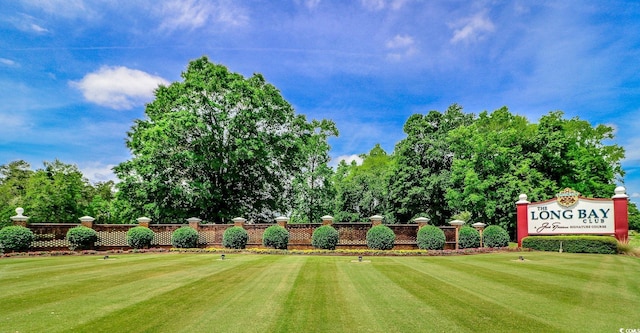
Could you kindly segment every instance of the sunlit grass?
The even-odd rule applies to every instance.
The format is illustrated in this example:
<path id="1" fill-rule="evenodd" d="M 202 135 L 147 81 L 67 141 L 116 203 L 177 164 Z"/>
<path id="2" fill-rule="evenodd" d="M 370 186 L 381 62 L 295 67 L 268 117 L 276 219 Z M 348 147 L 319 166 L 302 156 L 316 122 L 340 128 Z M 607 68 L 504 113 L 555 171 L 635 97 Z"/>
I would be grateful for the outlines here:
<path id="1" fill-rule="evenodd" d="M 328 256 L 227 254 L 223 261 L 218 254 L 190 254 L 180 253 L 112 255 L 108 261 L 99 256 L 8 258 L 0 259 L 0 332 L 345 332 L 600 332 L 617 331 L 622 327 L 636 327 L 640 319 L 637 308 L 640 303 L 640 259 L 631 256 L 528 252 L 434 257 L 365 257 L 362 263 L 352 256 Z"/>

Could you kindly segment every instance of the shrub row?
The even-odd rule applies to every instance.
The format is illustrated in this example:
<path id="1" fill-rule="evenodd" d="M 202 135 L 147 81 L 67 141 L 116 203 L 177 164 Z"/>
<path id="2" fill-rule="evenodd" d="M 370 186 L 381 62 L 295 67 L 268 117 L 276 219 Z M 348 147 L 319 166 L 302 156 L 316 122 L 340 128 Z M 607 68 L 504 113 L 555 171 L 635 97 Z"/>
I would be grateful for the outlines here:
<path id="1" fill-rule="evenodd" d="M 27 251 L 35 238 L 32 231 L 27 228 L 19 226 L 11 226 L 0 229 L 0 247 L 5 251 Z M 389 250 L 393 248 L 396 236 L 388 226 L 382 224 L 370 228 L 366 235 L 366 244 L 370 249 L 379 250 Z M 435 226 L 429 225 L 420 229 L 417 236 L 417 244 L 420 249 L 435 250 L 444 249 L 445 241 L 444 231 Z M 98 239 L 96 231 L 84 226 L 77 226 L 67 231 L 67 239 L 71 244 L 71 249 L 91 249 Z M 319 249 L 335 250 L 339 239 L 338 231 L 329 224 L 315 229 L 312 236 L 312 246 Z M 285 227 L 274 225 L 266 229 L 263 235 L 263 246 L 277 249 L 286 249 L 289 241 L 289 234 Z M 171 245 L 176 248 L 194 248 L 198 246 L 199 235 L 197 231 L 190 227 L 185 226 L 175 230 L 171 235 Z M 155 233 L 148 228 L 139 226 L 129 229 L 126 236 L 127 244 L 134 249 L 140 249 L 151 246 Z M 246 230 L 238 225 L 226 229 L 223 235 L 223 247 L 243 250 L 246 246 L 249 238 Z M 486 247 L 504 247 L 508 245 L 509 237 L 506 231 L 498 226 L 490 226 L 484 230 L 484 243 Z M 459 248 L 475 248 L 480 246 L 480 237 L 478 232 L 473 228 L 465 226 L 461 228 L 459 235 Z"/>
<path id="2" fill-rule="evenodd" d="M 550 251 L 559 252 L 562 245 L 562 251 L 572 253 L 588 253 L 611 254 L 617 253 L 617 241 L 614 237 L 606 236 L 530 236 L 524 238 L 522 242 L 522 247 L 543 251 Z"/>

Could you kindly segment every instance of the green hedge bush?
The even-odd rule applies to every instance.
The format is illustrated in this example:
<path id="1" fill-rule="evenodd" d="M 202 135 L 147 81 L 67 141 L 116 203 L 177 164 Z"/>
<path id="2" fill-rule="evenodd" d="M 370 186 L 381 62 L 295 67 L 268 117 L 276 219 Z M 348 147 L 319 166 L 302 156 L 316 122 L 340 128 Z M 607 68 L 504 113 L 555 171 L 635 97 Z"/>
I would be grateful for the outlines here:
<path id="1" fill-rule="evenodd" d="M 617 253 L 618 242 L 614 237 L 608 236 L 596 236 L 581 235 L 577 236 L 533 236 L 525 237 L 522 242 L 522 247 L 543 251 L 550 251 L 559 252 L 561 242 L 563 252 L 576 253 L 588 253 L 611 254 Z"/>
<path id="2" fill-rule="evenodd" d="M 171 240 L 172 246 L 176 248 L 196 248 L 198 244 L 199 237 L 198 232 L 194 229 L 188 226 L 184 226 L 177 229 L 172 233 Z"/>
<path id="3" fill-rule="evenodd" d="M 0 231 L 0 250 L 3 252 L 22 252 L 27 251 L 30 247 L 35 238 L 33 232 L 29 229 L 23 226 L 5 226 Z"/>
<path id="4" fill-rule="evenodd" d="M 507 247 L 510 239 L 508 234 L 506 230 L 501 227 L 496 225 L 493 225 L 486 228 L 483 233 L 483 239 L 484 247 L 489 247 L 493 248 L 502 247 Z"/>
<path id="5" fill-rule="evenodd" d="M 263 244 L 265 247 L 269 247 L 277 249 L 287 249 L 289 238 L 289 233 L 286 228 L 279 225 L 274 225 L 269 227 L 264 231 L 263 236 Z"/>
<path id="6" fill-rule="evenodd" d="M 223 246 L 227 248 L 238 249 L 243 249 L 245 248 L 249 238 L 248 233 L 243 227 L 238 226 L 234 226 L 225 230 L 223 234 Z"/>
<path id="7" fill-rule="evenodd" d="M 91 249 L 98 240 L 97 232 L 91 228 L 81 225 L 76 227 L 69 229 L 66 236 L 67 241 L 71 244 L 70 249 L 74 250 L 77 249 L 83 250 L 86 249 Z"/>
<path id="8" fill-rule="evenodd" d="M 137 226 L 128 230 L 126 237 L 127 244 L 131 247 L 137 249 L 141 249 L 146 247 L 150 247 L 150 246 L 155 234 L 153 231 L 146 227 Z"/>
<path id="9" fill-rule="evenodd" d="M 431 225 L 426 225 L 421 228 L 418 232 L 417 237 L 417 244 L 420 249 L 433 250 L 440 250 L 444 249 L 445 244 L 446 240 L 443 230 L 435 226 Z"/>
<path id="10" fill-rule="evenodd" d="M 478 231 L 474 228 L 467 226 L 463 226 L 459 231 L 459 248 L 476 248 L 480 247 L 480 235 Z"/>
<path id="11" fill-rule="evenodd" d="M 367 232 L 366 237 L 367 246 L 371 249 L 380 250 L 389 250 L 393 248 L 395 241 L 396 236 L 393 231 L 387 225 L 381 224 L 373 227 Z"/>
<path id="12" fill-rule="evenodd" d="M 312 246 L 319 249 L 335 250 L 339 240 L 339 234 L 336 229 L 329 225 L 324 225 L 315 229 L 312 235 Z"/>

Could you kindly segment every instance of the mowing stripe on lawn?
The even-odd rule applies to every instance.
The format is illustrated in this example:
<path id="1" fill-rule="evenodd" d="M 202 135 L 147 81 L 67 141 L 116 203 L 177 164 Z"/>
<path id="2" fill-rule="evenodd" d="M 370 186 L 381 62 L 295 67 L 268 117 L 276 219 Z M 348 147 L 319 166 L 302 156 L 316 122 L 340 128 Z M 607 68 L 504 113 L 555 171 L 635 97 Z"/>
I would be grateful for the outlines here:
<path id="1" fill-rule="evenodd" d="M 233 265 L 232 268 L 193 277 L 170 290 L 155 294 L 151 297 L 96 319 L 83 325 L 74 327 L 73 331 L 112 332 L 123 331 L 122 327 L 134 327 L 133 331 L 140 332 L 190 332 L 189 326 L 201 320 L 212 320 L 206 316 L 212 308 L 229 307 L 234 307 L 233 301 L 239 291 L 238 286 L 248 286 L 259 277 L 261 273 L 270 263 L 282 258 L 275 256 L 236 256 L 219 262 L 215 265 Z M 243 317 L 239 315 L 236 319 L 239 323 Z M 191 271 L 183 271 L 185 275 Z"/>

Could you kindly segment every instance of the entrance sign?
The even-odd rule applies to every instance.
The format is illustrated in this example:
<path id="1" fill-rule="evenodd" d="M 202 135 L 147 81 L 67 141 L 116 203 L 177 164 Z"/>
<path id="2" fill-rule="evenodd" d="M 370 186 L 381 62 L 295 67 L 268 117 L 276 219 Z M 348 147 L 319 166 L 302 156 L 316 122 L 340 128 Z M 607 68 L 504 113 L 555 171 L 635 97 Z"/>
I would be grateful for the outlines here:
<path id="1" fill-rule="evenodd" d="M 625 193 L 624 187 L 617 187 L 613 199 L 587 198 L 581 197 L 579 193 L 568 188 L 558 193 L 555 199 L 532 203 L 528 202 L 525 194 L 520 195 L 520 200 L 516 203 L 518 216 L 518 243 L 520 247 L 523 238 L 532 235 L 558 235 L 579 234 L 602 235 L 615 235 L 618 240 L 625 240 L 628 236 L 628 216 L 627 211 L 628 197 Z"/>

